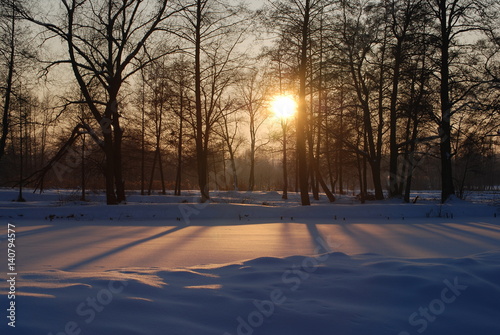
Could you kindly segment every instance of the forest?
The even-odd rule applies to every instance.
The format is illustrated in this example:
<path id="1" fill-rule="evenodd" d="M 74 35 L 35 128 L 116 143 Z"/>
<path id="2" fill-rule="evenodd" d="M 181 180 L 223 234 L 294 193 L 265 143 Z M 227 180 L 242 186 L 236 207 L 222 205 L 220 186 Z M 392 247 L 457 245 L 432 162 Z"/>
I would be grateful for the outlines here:
<path id="1" fill-rule="evenodd" d="M 173 193 L 180 196 L 184 190 L 199 190 L 201 202 L 207 202 L 215 190 L 255 191 L 270 190 L 300 193 L 302 206 L 325 196 L 333 203 L 337 194 L 356 194 L 361 201 L 399 198 L 411 203 L 410 190 L 441 190 L 441 202 L 455 195 L 462 198 L 469 190 L 498 190 L 500 186 L 500 3 L 495 0 L 266 0 L 259 1 L 209 0 L 0 0 L 0 79 L 1 95 L 0 186 L 19 189 L 18 201 L 23 201 L 23 188 L 41 192 L 45 189 L 64 188 L 79 190 L 82 201 L 91 192 L 105 191 L 107 205 L 125 203 L 128 191 L 138 191 L 144 195 Z M 293 114 L 279 116 L 273 104 L 284 96 L 295 103 Z"/>

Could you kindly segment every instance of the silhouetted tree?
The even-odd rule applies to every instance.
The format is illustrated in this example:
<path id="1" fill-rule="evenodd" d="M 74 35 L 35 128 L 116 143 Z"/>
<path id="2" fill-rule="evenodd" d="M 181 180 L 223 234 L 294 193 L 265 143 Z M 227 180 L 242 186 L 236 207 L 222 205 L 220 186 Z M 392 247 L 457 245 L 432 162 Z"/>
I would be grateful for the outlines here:
<path id="1" fill-rule="evenodd" d="M 94 131 L 94 138 L 105 153 L 106 158 L 105 171 L 107 203 L 111 205 L 125 201 L 125 187 L 123 175 L 122 148 L 123 130 L 120 120 L 122 115 L 119 110 L 120 100 L 120 92 L 124 83 L 149 62 L 173 51 L 168 49 L 142 63 L 136 60 L 149 52 L 146 43 L 154 33 L 167 28 L 163 23 L 177 11 L 169 6 L 170 2 L 166 0 L 127 0 L 119 1 L 115 0 L 101 1 L 94 0 L 72 1 L 60 0 L 62 12 L 45 16 L 39 13 L 34 13 L 26 7 L 18 6 L 17 10 L 24 18 L 45 29 L 61 39 L 66 45 L 68 58 L 51 62 L 50 67 L 64 63 L 70 66 L 83 96 L 86 103 L 100 129 L 99 135 Z M 98 89 L 90 90 L 91 85 L 97 85 Z M 84 127 L 91 128 L 91 124 Z"/>

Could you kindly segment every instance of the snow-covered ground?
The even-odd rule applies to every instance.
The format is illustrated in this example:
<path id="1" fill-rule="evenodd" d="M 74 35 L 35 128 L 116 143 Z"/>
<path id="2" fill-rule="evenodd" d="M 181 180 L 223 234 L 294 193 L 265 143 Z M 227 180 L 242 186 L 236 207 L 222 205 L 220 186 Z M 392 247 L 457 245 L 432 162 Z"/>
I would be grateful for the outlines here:
<path id="1" fill-rule="evenodd" d="M 271 334 L 275 335 L 314 334 L 394 334 L 500 334 L 500 208 L 495 205 L 498 194 L 470 194 L 470 203 L 455 199 L 444 205 L 437 203 L 437 192 L 420 192 L 416 204 L 404 204 L 397 200 L 371 202 L 361 205 L 353 197 L 343 196 L 335 204 L 329 204 L 324 197 L 309 207 L 299 206 L 297 195 L 292 193 L 289 200 L 283 201 L 277 192 L 215 192 L 212 204 L 197 204 L 196 192 L 186 192 L 181 198 L 170 195 L 141 196 L 136 193 L 129 194 L 127 205 L 104 206 L 102 195 L 89 195 L 90 202 L 80 202 L 78 194 L 70 191 L 51 191 L 41 195 L 25 193 L 26 203 L 13 202 L 17 194 L 11 190 L 0 190 L 0 222 L 3 230 L 0 235 L 0 269 L 3 280 L 0 286 L 0 334 L 125 334 Z M 15 226 L 16 275 L 15 328 L 9 326 L 9 284 L 7 223 Z"/>

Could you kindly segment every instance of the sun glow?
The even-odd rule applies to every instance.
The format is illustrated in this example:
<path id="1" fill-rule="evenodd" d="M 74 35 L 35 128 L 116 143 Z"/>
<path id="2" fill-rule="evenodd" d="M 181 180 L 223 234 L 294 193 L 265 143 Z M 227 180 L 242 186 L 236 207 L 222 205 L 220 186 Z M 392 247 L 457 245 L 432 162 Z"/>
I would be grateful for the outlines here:
<path id="1" fill-rule="evenodd" d="M 287 119 L 291 117 L 295 113 L 297 109 L 297 105 L 293 97 L 289 96 L 276 96 L 271 103 L 271 107 L 273 112 L 277 118 L 282 119 Z"/>

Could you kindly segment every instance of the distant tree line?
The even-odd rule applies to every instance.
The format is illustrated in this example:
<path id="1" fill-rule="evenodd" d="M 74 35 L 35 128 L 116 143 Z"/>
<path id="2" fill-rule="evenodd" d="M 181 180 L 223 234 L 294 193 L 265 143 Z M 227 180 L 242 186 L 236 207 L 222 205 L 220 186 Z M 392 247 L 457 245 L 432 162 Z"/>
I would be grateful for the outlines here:
<path id="1" fill-rule="evenodd" d="M 412 188 L 441 188 L 442 203 L 453 195 L 463 196 L 466 190 L 494 188 L 500 186 L 499 150 L 500 4 L 493 0 L 349 0 L 269 0 L 257 11 L 228 0 L 50 0 L 42 5 L 24 0 L 0 0 L 0 75 L 2 94 L 2 109 L 0 143 L 0 182 L 5 186 L 30 186 L 40 190 L 49 187 L 80 187 L 83 200 L 88 189 L 105 189 L 108 205 L 126 201 L 126 190 L 140 190 L 141 194 L 172 191 L 180 196 L 183 189 L 198 188 L 201 202 L 209 201 L 211 189 L 249 190 L 293 190 L 300 193 L 303 206 L 325 193 L 331 201 L 349 190 L 356 193 L 362 202 L 368 199 L 400 198 L 409 203 Z M 288 126 L 288 136 L 282 136 L 279 122 L 272 114 L 268 103 L 277 95 L 294 95 L 298 105 L 296 116 Z"/>

